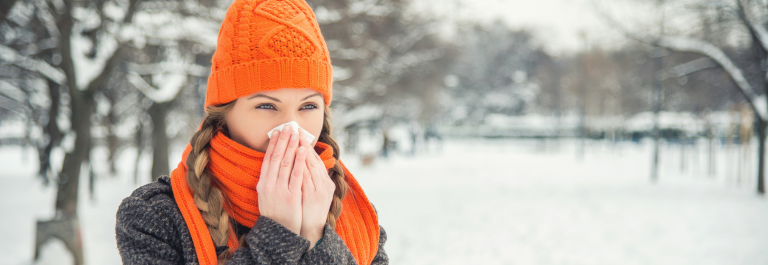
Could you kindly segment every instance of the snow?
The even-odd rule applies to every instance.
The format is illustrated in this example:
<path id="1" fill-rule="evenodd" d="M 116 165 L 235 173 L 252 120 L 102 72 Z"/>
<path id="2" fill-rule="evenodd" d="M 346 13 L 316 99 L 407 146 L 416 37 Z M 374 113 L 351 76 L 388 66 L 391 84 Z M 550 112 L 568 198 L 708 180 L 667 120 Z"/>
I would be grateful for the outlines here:
<path id="1" fill-rule="evenodd" d="M 557 152 L 553 141 L 513 140 L 446 140 L 443 152 L 415 158 L 395 158 L 383 161 L 371 168 L 363 168 L 353 159 L 346 162 L 379 212 L 381 225 L 388 231 L 387 251 L 392 264 L 766 264 L 768 260 L 768 200 L 755 195 L 754 185 L 737 186 L 733 179 L 721 177 L 731 168 L 725 166 L 726 152 L 720 152 L 719 177 L 706 177 L 703 152 L 696 170 L 680 173 L 678 146 L 668 146 L 662 150 L 661 181 L 654 185 L 649 183 L 650 145 L 621 144 L 615 148 L 601 142 L 590 142 L 582 161 L 577 158 L 575 141 L 563 141 Z"/>
<path id="2" fill-rule="evenodd" d="M 750 170 L 739 173 L 736 160 L 742 150 L 716 144 L 716 172 L 712 177 L 707 174 L 707 145 L 687 146 L 662 144 L 660 178 L 656 184 L 649 182 L 652 145 L 647 140 L 639 144 L 586 141 L 583 155 L 578 154 L 579 140 L 447 139 L 440 150 L 430 149 L 415 156 L 392 155 L 389 159 L 378 158 L 370 167 L 363 167 L 360 158 L 353 154 L 342 154 L 342 159 L 361 184 L 380 214 L 380 223 L 389 234 L 385 248 L 393 264 L 768 264 L 768 199 L 756 195 L 754 184 L 754 155 L 750 155 Z M 20 147 L 0 146 L 0 157 L 5 169 L 0 171 L 1 211 L 5 214 L 4 225 L 0 227 L 0 264 L 31 264 L 34 240 L 34 220 L 51 218 L 55 193 L 53 187 L 44 187 L 35 179 L 36 155 L 31 149 L 25 153 Z M 134 151 L 128 150 L 119 157 L 118 176 L 112 177 L 100 173 L 94 201 L 89 199 L 86 181 L 81 181 L 80 217 L 82 222 L 85 253 L 87 264 L 121 264 L 114 237 L 115 212 L 121 200 L 150 178 L 144 173 L 139 184 L 132 183 Z M 58 264 L 71 261 L 62 245 L 55 241 L 44 248 L 40 264 Z M 181 149 L 175 148 L 170 160 L 177 161 Z M 149 172 L 148 160 L 144 159 L 140 170 Z M 96 172 L 105 171 L 102 167 L 95 167 Z"/>
<path id="3" fill-rule="evenodd" d="M 174 99 L 179 92 L 180 92 L 187 80 L 187 75 L 183 73 L 159 73 L 153 75 L 153 83 L 157 86 L 155 87 L 148 84 L 138 75 L 134 73 L 130 73 L 126 75 L 127 80 L 135 87 L 141 91 L 146 97 L 157 103 L 167 102 Z"/>
<path id="4" fill-rule="evenodd" d="M 335 66 L 334 65 L 332 69 L 333 81 L 342 81 L 348 79 L 352 77 L 354 73 L 351 68 L 346 68 Z"/>
<path id="5" fill-rule="evenodd" d="M 26 124 L 24 120 L 2 120 L 2 126 L 0 126 L 0 139 L 5 138 L 22 138 L 27 132 L 26 128 Z"/>
<path id="6" fill-rule="evenodd" d="M 578 136 L 581 119 L 576 113 L 568 113 L 559 118 L 552 115 L 543 115 L 535 113 L 530 113 L 525 115 L 488 114 L 481 125 L 459 126 L 448 126 L 440 129 L 447 135 L 458 136 L 520 137 L 531 136 L 535 137 L 560 135 L 561 136 Z M 715 136 L 725 137 L 734 126 L 743 122 L 739 112 L 715 111 L 702 116 L 689 112 L 671 112 L 661 111 L 659 115 L 659 129 L 673 129 L 685 132 L 688 136 L 705 135 L 710 128 Z M 588 130 L 608 132 L 613 131 L 636 132 L 652 132 L 654 125 L 654 112 L 642 112 L 626 118 L 620 115 L 592 116 L 586 116 L 584 124 Z M 460 113 L 456 116 L 466 115 Z"/>
<path id="7" fill-rule="evenodd" d="M 32 71 L 36 71 L 43 75 L 47 78 L 59 84 L 63 84 L 66 80 L 65 74 L 60 70 L 55 68 L 44 61 L 32 59 L 19 54 L 14 50 L 4 45 L 0 45 L 0 60 L 11 63 L 13 63 L 21 67 Z"/>
<path id="8" fill-rule="evenodd" d="M 679 78 L 698 71 L 709 68 L 716 67 L 717 65 L 713 60 L 707 57 L 703 57 L 698 59 L 672 67 L 666 69 L 662 71 L 657 74 L 658 78 L 663 81 L 670 78 Z"/>
<path id="9" fill-rule="evenodd" d="M 705 121 L 692 113 L 688 112 L 667 112 L 663 111 L 659 113 L 659 129 L 678 129 L 693 135 L 703 131 Z M 626 128 L 630 131 L 652 131 L 654 126 L 654 112 L 641 112 L 626 121 Z"/>
<path id="10" fill-rule="evenodd" d="M 359 122 L 363 122 L 373 120 L 383 115 L 383 110 L 381 107 L 373 105 L 362 105 L 364 106 L 357 107 L 353 109 L 348 109 L 341 111 L 335 111 L 341 115 L 337 115 L 335 119 L 339 125 L 336 126 L 342 128 L 355 123 Z"/>
<path id="11" fill-rule="evenodd" d="M 754 104 L 754 108 L 756 108 L 758 112 L 759 116 L 765 119 L 768 118 L 768 107 L 768 101 L 765 94 L 761 95 L 759 95 L 754 98 L 752 103 Z"/>
<path id="12" fill-rule="evenodd" d="M 573 136 L 577 135 L 580 122 L 580 117 L 574 113 L 566 114 L 559 118 L 553 115 L 543 115 L 535 113 L 531 113 L 524 115 L 507 115 L 494 113 L 486 116 L 483 124 L 477 126 L 473 125 L 457 126 L 448 126 L 441 128 L 441 132 L 453 136 L 474 137 L 478 136 L 495 137 L 529 137 L 552 136 L 558 135 L 563 136 Z M 598 128 L 616 119 L 610 117 L 589 117 L 587 121 L 590 127 Z M 457 108 L 458 111 L 454 113 L 455 117 L 467 116 L 462 109 Z"/>
<path id="13" fill-rule="evenodd" d="M 489 114 L 485 119 L 485 123 L 495 128 L 503 128 L 514 129 L 529 130 L 539 132 L 544 132 L 556 130 L 558 127 L 558 121 L 557 117 L 549 115 L 547 116 L 534 113 L 521 116 L 509 116 L 501 114 Z M 576 125 L 570 124 L 574 126 Z"/>
<path id="14" fill-rule="evenodd" d="M 0 228 L 0 235 L 4 238 L 0 242 L 0 264 L 33 264 L 32 259 L 34 254 L 35 232 L 35 220 L 49 220 L 53 215 L 56 191 L 52 184 L 45 188 L 35 176 L 37 167 L 36 152 L 32 149 L 24 150 L 17 146 L 2 146 L 0 150 L 0 159 L 3 163 L 3 169 L 0 175 L 0 184 L 3 198 L 0 203 L 0 210 L 5 211 L 3 224 Z M 87 168 L 83 166 L 80 184 L 79 217 L 83 228 L 82 232 L 86 264 L 121 264 L 116 245 L 114 227 L 116 221 L 115 216 L 119 203 L 137 187 L 132 181 L 133 167 L 131 161 L 135 160 L 135 151 L 127 150 L 121 157 L 118 166 L 119 176 L 112 178 L 105 173 L 100 175 L 93 200 L 89 199 L 86 174 Z M 51 240 L 43 248 L 39 263 L 34 264 L 72 264 L 72 260 L 63 244 L 58 240 Z M 64 152 L 54 152 L 53 162 L 62 160 Z M 105 158 L 99 150 L 95 150 L 93 156 Z M 149 171 L 148 161 L 143 161 L 143 170 Z M 98 173 L 106 169 L 96 167 Z M 61 164 L 57 163 L 52 167 L 60 168 Z M 145 181 L 139 184 L 147 183 L 149 177 L 145 176 Z"/>
<path id="15" fill-rule="evenodd" d="M 76 84 L 80 90 L 85 90 L 89 84 L 99 76 L 103 71 L 107 61 L 117 50 L 118 46 L 117 40 L 110 36 L 101 40 L 104 42 L 97 47 L 96 57 L 92 59 L 88 58 L 87 53 L 93 48 L 93 43 L 86 37 L 81 35 L 80 32 L 74 31 L 70 40 L 71 46 L 71 55 L 75 70 L 78 69 L 75 74 Z"/>

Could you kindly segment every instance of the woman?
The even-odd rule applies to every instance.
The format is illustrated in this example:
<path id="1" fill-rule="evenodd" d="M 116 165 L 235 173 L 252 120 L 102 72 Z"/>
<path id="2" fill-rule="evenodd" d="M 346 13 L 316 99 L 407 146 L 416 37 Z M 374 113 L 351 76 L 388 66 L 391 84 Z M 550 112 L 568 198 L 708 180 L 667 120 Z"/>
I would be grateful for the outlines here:
<path id="1" fill-rule="evenodd" d="M 236 0 L 228 9 L 220 30 L 206 97 L 206 117 L 188 145 L 178 166 L 170 175 L 138 188 L 118 208 L 116 230 L 118 247 L 124 264 L 389 264 L 383 247 L 387 236 L 378 223 L 377 213 L 352 175 L 339 160 L 339 148 L 331 136 L 330 115 L 332 73 L 329 54 L 312 9 L 302 0 Z M 267 135 L 271 128 L 292 121 L 301 129 L 288 125 Z"/>

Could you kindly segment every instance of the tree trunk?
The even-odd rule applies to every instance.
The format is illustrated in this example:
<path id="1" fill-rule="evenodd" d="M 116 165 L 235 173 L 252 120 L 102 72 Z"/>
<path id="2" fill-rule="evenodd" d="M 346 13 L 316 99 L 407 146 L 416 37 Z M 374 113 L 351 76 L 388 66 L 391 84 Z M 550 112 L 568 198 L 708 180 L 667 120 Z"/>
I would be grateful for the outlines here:
<path id="1" fill-rule="evenodd" d="M 82 240 L 77 213 L 77 209 L 79 182 L 79 177 L 82 164 L 88 160 L 91 144 L 91 137 L 90 132 L 91 126 L 90 111 L 94 103 L 93 98 L 88 94 L 75 89 L 70 89 L 71 101 L 70 107 L 72 111 L 72 129 L 76 136 L 74 149 L 65 155 L 62 170 L 59 176 L 55 209 L 56 216 L 51 220 L 37 222 L 35 253 L 35 259 L 39 258 L 40 247 L 51 238 L 60 238 L 73 256 L 74 264 L 78 265 L 83 264 L 84 257 Z"/>
<path id="2" fill-rule="evenodd" d="M 764 177 L 765 165 L 764 164 L 765 156 L 766 127 L 767 123 L 765 121 L 758 119 L 757 123 L 758 127 L 758 138 L 759 142 L 758 153 L 758 165 L 757 188 L 758 194 L 763 195 L 765 194 L 765 188 Z"/>
<path id="3" fill-rule="evenodd" d="M 69 153 L 67 153 L 64 160 L 57 193 L 56 210 L 66 217 L 77 215 L 77 206 L 79 177 L 82 164 L 88 160 L 91 144 L 91 137 L 90 133 L 91 125 L 91 112 L 94 102 L 92 97 L 75 89 L 71 89 L 70 96 L 71 94 L 72 126 L 76 136 L 74 149 Z"/>
<path id="4" fill-rule="evenodd" d="M 62 136 L 57 124 L 57 119 L 59 112 L 61 90 L 59 85 L 49 79 L 48 83 L 50 100 L 51 100 L 51 105 L 48 114 L 48 122 L 45 127 L 45 132 L 48 138 L 47 142 L 42 152 L 39 153 L 39 159 L 40 163 L 39 174 L 46 185 L 49 183 L 50 177 L 56 173 L 51 167 L 50 162 L 50 154 L 54 146 L 58 146 Z"/>
<path id="5" fill-rule="evenodd" d="M 139 173 L 140 165 L 140 161 L 143 149 L 144 144 L 143 141 L 143 127 L 144 127 L 142 122 L 140 122 L 139 121 L 137 130 L 135 136 L 135 141 L 134 141 L 136 148 L 137 152 L 135 161 L 134 166 L 134 178 L 133 180 L 134 184 L 137 184 L 139 179 L 140 171 Z"/>
<path id="6" fill-rule="evenodd" d="M 58 238 L 64 243 L 66 248 L 73 254 L 74 264 L 78 265 L 83 263 L 84 257 L 82 247 L 81 232 L 78 219 L 76 218 L 66 218 L 64 219 L 55 219 L 47 221 L 37 221 L 36 226 L 36 236 L 34 258 L 36 261 L 39 257 L 41 248 L 50 238 Z"/>
<path id="7" fill-rule="evenodd" d="M 654 61 L 653 82 L 653 89 L 652 108 L 654 115 L 654 121 L 653 134 L 654 140 L 652 165 L 651 174 L 651 182 L 654 183 L 658 181 L 660 142 L 660 133 L 659 116 L 661 109 L 661 104 L 662 82 L 658 74 L 663 68 L 662 48 L 658 46 L 655 46 L 653 52 Z"/>
<path id="8" fill-rule="evenodd" d="M 64 1 L 65 7 L 65 13 L 56 15 L 60 18 L 57 22 L 57 27 L 60 31 L 61 41 L 57 50 L 62 56 L 61 67 L 67 78 L 65 89 L 70 97 L 69 106 L 71 110 L 71 129 L 75 134 L 75 140 L 74 149 L 65 155 L 63 165 L 57 181 L 57 192 L 55 208 L 55 216 L 52 220 L 44 221 L 37 221 L 36 229 L 35 260 L 39 257 L 40 247 L 51 238 L 57 238 L 62 240 L 72 255 L 75 265 L 81 265 L 84 260 L 81 231 L 77 215 L 78 187 L 80 171 L 82 163 L 87 160 L 91 145 L 90 133 L 91 125 L 90 112 L 93 106 L 93 99 L 90 93 L 79 91 L 75 82 L 75 70 L 71 55 L 70 39 L 73 20 L 71 16 L 72 1 Z M 55 119 L 48 121 L 55 124 Z"/>
<path id="9" fill-rule="evenodd" d="M 107 144 L 109 152 L 108 159 L 110 172 L 112 176 L 116 176 L 116 163 L 120 139 L 118 137 L 115 130 L 115 124 L 119 119 L 118 114 L 114 110 L 110 110 L 107 116 L 107 121 L 105 125 L 108 131 L 107 140 Z M 114 106 L 115 103 L 113 99 L 110 99 L 110 106 Z"/>
<path id="10" fill-rule="evenodd" d="M 169 174 L 168 149 L 168 141 L 166 131 L 166 120 L 167 110 L 170 103 L 168 101 L 163 103 L 154 103 L 149 109 L 149 114 L 151 117 L 153 125 L 152 134 L 153 146 L 152 144 L 153 154 L 153 161 L 151 173 L 151 177 L 153 182 L 157 180 L 160 176 Z"/>
<path id="11" fill-rule="evenodd" d="M 5 0 L 1 2 L 0 3 L 0 19 L 4 20 L 8 19 L 7 18 L 8 13 L 13 6 L 14 6 L 17 1 L 18 0 Z"/>

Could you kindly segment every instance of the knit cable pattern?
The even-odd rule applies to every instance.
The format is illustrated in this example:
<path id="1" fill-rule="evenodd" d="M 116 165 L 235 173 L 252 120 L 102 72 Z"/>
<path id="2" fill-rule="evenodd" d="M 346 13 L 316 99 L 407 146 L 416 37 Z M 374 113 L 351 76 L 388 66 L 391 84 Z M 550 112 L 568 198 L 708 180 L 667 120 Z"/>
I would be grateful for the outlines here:
<path id="1" fill-rule="evenodd" d="M 216 50 L 212 59 L 211 73 L 208 83 L 206 99 L 206 106 L 224 104 L 240 97 L 260 91 L 267 91 L 285 88 L 311 88 L 323 94 L 326 105 L 330 105 L 332 98 L 332 69 L 329 53 L 311 8 L 303 0 L 236 0 L 228 9 L 219 33 Z"/>

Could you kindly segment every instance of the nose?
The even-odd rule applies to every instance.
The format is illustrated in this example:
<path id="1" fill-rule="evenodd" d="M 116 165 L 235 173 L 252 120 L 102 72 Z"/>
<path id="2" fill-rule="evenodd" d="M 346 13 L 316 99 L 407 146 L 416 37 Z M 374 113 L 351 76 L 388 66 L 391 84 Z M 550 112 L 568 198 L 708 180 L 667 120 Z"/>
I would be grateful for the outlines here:
<path id="1" fill-rule="evenodd" d="M 281 122 L 278 124 L 282 124 L 287 123 L 293 121 L 295 121 L 299 126 L 303 128 L 303 123 L 300 119 L 300 115 L 299 117 L 298 113 L 294 113 L 290 112 L 292 113 L 286 113 L 281 117 L 280 118 Z"/>

